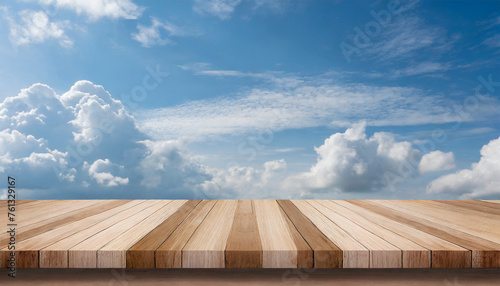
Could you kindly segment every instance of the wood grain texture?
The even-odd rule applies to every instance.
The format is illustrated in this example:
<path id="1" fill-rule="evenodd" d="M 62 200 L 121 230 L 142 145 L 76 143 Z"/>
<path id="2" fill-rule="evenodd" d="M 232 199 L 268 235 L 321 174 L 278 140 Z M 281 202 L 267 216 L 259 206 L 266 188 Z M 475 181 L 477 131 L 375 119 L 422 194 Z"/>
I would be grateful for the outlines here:
<path id="1" fill-rule="evenodd" d="M 249 200 L 239 200 L 235 216 L 230 234 L 227 243 L 225 254 L 225 268 L 262 268 L 262 250 L 256 216 L 253 201 Z"/>
<path id="2" fill-rule="evenodd" d="M 347 208 L 355 212 L 371 222 L 381 228 L 385 228 L 406 238 L 430 250 L 433 256 L 439 259 L 440 263 L 435 265 L 451 265 L 457 257 L 455 253 L 456 251 L 463 252 L 462 257 L 468 257 L 470 251 L 467 249 L 430 234 L 414 228 L 409 225 L 388 218 L 384 216 L 346 201 L 342 200 L 335 200 L 334 202 Z M 411 262 L 407 261 L 406 266 L 410 267 L 414 266 Z M 405 259 L 403 256 L 403 267 L 405 267 Z M 430 259 L 431 264 L 432 266 L 432 259 Z"/>
<path id="3" fill-rule="evenodd" d="M 340 214 L 341 209 L 328 201 L 317 201 L 307 200 L 311 205 L 326 216 L 339 227 L 345 231 L 368 249 L 370 253 L 370 268 L 398 268 L 402 267 L 402 251 L 392 244 L 367 230 Z"/>
<path id="4" fill-rule="evenodd" d="M 182 251 L 182 268 L 225 268 L 225 251 L 227 240 L 229 236 L 234 218 L 235 213 L 238 203 L 234 201 L 221 200 L 216 203 L 212 210 L 194 233 L 185 246 Z"/>
<path id="5" fill-rule="evenodd" d="M 64 228 L 69 230 L 72 229 L 76 231 L 70 231 L 71 235 L 60 239 L 56 242 L 43 248 L 39 251 L 40 257 L 40 267 L 47 268 L 69 268 L 68 250 L 74 246 L 117 223 L 128 218 L 141 210 L 145 209 L 148 205 L 145 200 L 135 200 L 111 209 L 99 214 L 92 216 L 80 221 L 64 226 Z"/>
<path id="6" fill-rule="evenodd" d="M 126 255 L 127 268 L 155 268 L 155 252 L 172 233 L 183 221 L 188 215 L 201 201 L 199 200 L 190 200 L 183 205 L 171 216 L 153 230 L 143 237 L 142 239 L 127 250 Z"/>
<path id="7" fill-rule="evenodd" d="M 187 202 L 184 200 L 177 200 L 169 203 L 143 220 L 120 235 L 116 236 L 113 240 L 98 250 L 97 255 L 97 268 L 126 268 L 126 251 L 141 239 L 148 233 L 162 223 Z"/>
<path id="8" fill-rule="evenodd" d="M 15 239 L 19 242 L 51 230 L 66 224 L 78 221 L 87 217 L 101 213 L 107 210 L 125 204 L 131 200 L 110 200 L 108 201 L 100 201 L 90 205 L 75 210 L 68 213 L 64 213 L 54 217 L 44 219 L 44 220 L 25 226 L 18 227 L 18 233 Z M 0 247 L 5 247 L 9 241 L 10 238 L 8 234 L 2 234 L 0 237 Z"/>
<path id="9" fill-rule="evenodd" d="M 195 207 L 195 208 L 161 246 L 155 251 L 155 264 L 157 268 L 182 268 L 182 251 L 186 244 L 202 222 L 215 205 L 217 201 L 203 201 Z"/>
<path id="10" fill-rule="evenodd" d="M 17 227 L 15 256 L 18 268 L 245 268 L 483 268 L 500 268 L 500 203 L 492 201 L 462 200 L 290 200 L 222 200 L 218 201 L 182 200 L 36 200 L 19 202 L 16 206 Z M 9 232 L 3 231 L 0 235 L 0 267 L 8 267 L 12 244 Z M 7 215 L 7 200 L 0 203 L 0 214 Z"/>
<path id="11" fill-rule="evenodd" d="M 287 222 L 281 211 L 281 209 L 275 200 L 259 200 L 254 201 L 255 209 L 263 254 L 263 261 L 262 266 L 265 268 L 297 268 L 298 249 L 295 242 Z"/>
<path id="12" fill-rule="evenodd" d="M 483 212 L 500 216 L 500 205 L 496 204 L 492 204 L 488 202 L 475 200 L 437 200 L 436 202 L 448 204 L 463 208 L 465 211 L 472 210 Z"/>
<path id="13" fill-rule="evenodd" d="M 125 220 L 122 220 L 102 231 L 90 237 L 69 249 L 69 268 L 97 268 L 97 260 L 98 258 L 97 251 L 109 243 L 118 236 L 125 232 L 171 202 L 172 201 L 152 200 L 146 201 L 147 207 L 139 212 L 129 217 Z"/>
<path id="14" fill-rule="evenodd" d="M 315 268 L 342 268 L 342 250 L 327 238 L 299 209 L 291 202 L 287 200 L 278 200 L 277 202 L 284 211 L 294 226 L 306 241 L 313 251 L 314 263 Z"/>
<path id="15" fill-rule="evenodd" d="M 380 201 L 350 200 L 346 200 L 351 203 L 380 214 L 389 218 L 410 226 L 414 228 L 428 233 L 473 251 L 472 255 L 474 258 L 474 250 L 478 250 L 482 247 L 489 250 L 496 249 L 498 250 L 500 246 L 490 241 L 482 239 L 446 226 L 437 225 L 431 221 L 422 218 L 413 214 L 383 206 Z M 448 255 L 456 256 L 455 259 L 450 259 L 444 260 L 441 258 L 435 257 L 433 252 L 432 261 L 432 268 L 456 268 L 471 267 L 471 254 L 461 252 L 454 255 L 453 251 Z M 487 267 L 487 261 L 478 264 L 472 267 Z M 480 257 L 477 257 L 476 261 L 481 261 Z"/>
<path id="16" fill-rule="evenodd" d="M 314 254 L 309 244 L 305 241 L 303 237 L 298 231 L 294 225 L 281 207 L 280 211 L 286 222 L 294 243 L 297 250 L 297 268 L 314 268 Z"/>
<path id="17" fill-rule="evenodd" d="M 320 201 L 320 203 L 348 219 L 354 222 L 361 227 L 390 243 L 402 251 L 402 268 L 430 268 L 431 264 L 431 251 L 407 238 L 396 233 L 377 224 L 373 223 L 373 220 L 369 220 L 348 208 L 345 207 L 335 201 Z"/>
<path id="18" fill-rule="evenodd" d="M 327 217 L 305 201 L 293 200 L 292 203 L 310 220 L 312 221 L 325 236 L 342 250 L 343 254 L 342 262 L 343 268 L 369 268 L 370 264 L 370 257 L 368 249 L 345 231 L 334 223 Z"/>

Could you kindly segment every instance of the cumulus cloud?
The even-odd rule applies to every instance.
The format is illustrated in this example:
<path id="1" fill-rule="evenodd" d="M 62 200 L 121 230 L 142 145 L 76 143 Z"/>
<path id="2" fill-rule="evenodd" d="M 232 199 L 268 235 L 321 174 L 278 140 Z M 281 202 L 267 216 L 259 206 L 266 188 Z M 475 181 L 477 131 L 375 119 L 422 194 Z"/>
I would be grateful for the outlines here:
<path id="1" fill-rule="evenodd" d="M 427 193 L 447 193 L 459 195 L 463 199 L 480 199 L 497 198 L 500 194 L 500 138 L 488 142 L 488 145 L 483 146 L 480 152 L 481 157 L 478 163 L 472 164 L 471 169 L 467 169 L 461 170 L 455 173 L 442 176 L 431 182 L 427 187 Z"/>
<path id="2" fill-rule="evenodd" d="M 10 29 L 10 39 L 14 44 L 19 46 L 45 42 L 46 40 L 55 39 L 63 47 L 68 48 L 72 47 L 73 41 L 66 35 L 65 30 L 69 25 L 69 23 L 60 21 L 54 22 L 50 20 L 48 15 L 42 11 L 24 10 L 18 13 L 18 19 L 14 19 L 8 18 Z"/>
<path id="3" fill-rule="evenodd" d="M 408 142 L 398 142 L 391 133 L 378 132 L 367 137 L 365 121 L 355 125 L 341 133 L 335 133 L 325 140 L 324 144 L 316 148 L 317 162 L 306 172 L 288 175 L 286 162 L 282 159 L 265 162 L 261 167 L 235 166 L 222 169 L 203 165 L 188 151 L 184 140 L 157 140 L 147 135 L 137 126 L 135 118 L 128 113 L 122 103 L 114 98 L 101 86 L 88 81 L 78 81 L 65 93 L 58 95 L 47 85 L 35 84 L 0 103 L 0 174 L 10 174 L 20 177 L 29 176 L 29 180 L 23 180 L 23 188 L 34 190 L 33 198 L 264 198 L 313 196 L 319 193 L 360 192 L 370 192 L 386 189 L 402 180 L 418 175 L 419 165 L 421 172 L 447 168 L 452 162 L 452 154 L 436 152 L 425 155 L 424 160 L 420 161 L 421 154 Z M 472 190 L 476 193 L 484 191 L 494 193 L 497 182 L 494 174 L 498 173 L 499 138 L 483 148 L 481 161 L 472 168 L 472 175 L 458 175 L 465 186 L 460 186 L 459 190 Z M 435 181 L 429 188 L 430 192 L 444 192 L 451 188 L 446 184 L 456 184 L 461 181 L 454 178 L 443 177 Z M 284 149 L 276 154 L 294 150 Z"/>
<path id="4" fill-rule="evenodd" d="M 144 8 L 138 6 L 129 0 L 70 0 L 72 1 L 64 0 L 33 0 L 42 5 L 51 5 L 59 9 L 65 9 L 73 11 L 79 14 L 84 14 L 91 20 L 96 20 L 104 17 L 116 19 L 118 18 L 131 19 L 136 19 L 142 15 Z"/>
<path id="5" fill-rule="evenodd" d="M 111 187 L 121 185 L 126 185 L 129 183 L 129 179 L 115 176 L 111 173 L 123 173 L 124 167 L 113 163 L 108 159 L 103 160 L 98 158 L 93 164 L 89 166 L 89 175 L 94 179 L 101 185 Z"/>
<path id="6" fill-rule="evenodd" d="M 115 99 L 101 86 L 88 81 L 78 81 L 65 94 L 57 95 L 48 85 L 36 84 L 23 90 L 16 96 L 6 98 L 0 105 L 0 173 L 23 176 L 29 174 L 29 179 L 24 182 L 23 187 L 41 190 L 37 197 L 57 197 L 61 198 L 82 197 L 94 198 L 99 197 L 194 197 L 194 187 L 212 177 L 184 151 L 184 143 L 179 141 L 152 142 L 137 128 L 134 118 L 128 114 L 121 102 Z M 98 191 L 103 187 L 111 191 L 110 193 Z M 141 190 L 141 194 L 136 194 L 135 190 Z"/>
<path id="7" fill-rule="evenodd" d="M 219 169 L 215 168 L 207 170 L 213 177 L 200 184 L 197 188 L 203 197 L 212 198 L 232 198 L 236 197 L 249 199 L 256 198 L 274 198 L 282 196 L 287 194 L 283 190 L 282 182 L 285 178 L 287 164 L 282 158 L 281 160 L 269 161 L 263 164 L 263 167 L 259 169 L 251 167 L 233 166 L 226 169 Z"/>
<path id="8" fill-rule="evenodd" d="M 455 166 L 454 156 L 452 152 L 445 153 L 441 151 L 437 150 L 423 156 L 420 162 L 419 167 L 419 172 L 423 174 L 423 173 L 440 171 L 453 169 Z"/>
<path id="9" fill-rule="evenodd" d="M 302 190 L 306 193 L 331 192 L 368 192 L 381 190 L 394 183 L 395 176 L 405 178 L 415 176 L 415 166 L 419 162 L 421 154 L 417 149 L 413 148 L 411 142 L 397 142 L 392 134 L 381 132 L 375 133 L 368 139 L 365 132 L 366 122 L 361 122 L 348 129 L 343 133 L 336 133 L 332 135 L 319 147 L 315 148 L 318 155 L 316 164 L 311 167 L 309 172 L 292 176 L 287 179 L 286 185 L 290 188 Z"/>
<path id="10" fill-rule="evenodd" d="M 190 32 L 175 25 L 167 21 L 161 21 L 156 18 L 152 17 L 151 20 L 151 26 L 146 26 L 139 24 L 137 25 L 138 33 L 132 33 L 132 38 L 137 41 L 140 42 L 143 47 L 150 47 L 158 45 L 163 45 L 171 43 L 170 37 L 181 36 L 194 35 L 194 32 Z"/>

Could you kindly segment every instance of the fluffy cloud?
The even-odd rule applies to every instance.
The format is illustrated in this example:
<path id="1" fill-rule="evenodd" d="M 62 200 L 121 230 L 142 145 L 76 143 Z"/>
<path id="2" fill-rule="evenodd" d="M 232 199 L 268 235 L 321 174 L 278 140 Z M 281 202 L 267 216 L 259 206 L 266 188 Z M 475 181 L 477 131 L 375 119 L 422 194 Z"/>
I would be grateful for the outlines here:
<path id="1" fill-rule="evenodd" d="M 16 96 L 6 98 L 0 105 L 0 173 L 23 176 L 29 173 L 29 180 L 25 180 L 23 187 L 40 190 L 36 197 L 56 197 L 60 198 L 85 197 L 89 198 L 104 197 L 194 197 L 194 188 L 212 177 L 204 171 L 203 167 L 186 154 L 183 142 L 177 141 L 151 142 L 136 126 L 134 118 L 129 115 L 120 101 L 114 99 L 103 87 L 87 81 L 79 81 L 74 84 L 69 91 L 59 96 L 48 85 L 36 84 L 23 90 Z M 103 187 L 110 192 L 102 191 Z M 141 190 L 140 195 L 134 192 Z"/>
<path id="2" fill-rule="evenodd" d="M 263 168 L 259 169 L 251 167 L 232 166 L 225 170 L 215 168 L 208 170 L 212 177 L 211 179 L 204 182 L 197 187 L 202 197 L 213 198 L 232 198 L 237 197 L 250 199 L 259 198 L 271 198 L 282 197 L 287 195 L 283 190 L 282 182 L 285 179 L 286 163 L 282 158 L 281 160 L 269 161 L 263 164 Z"/>
<path id="3" fill-rule="evenodd" d="M 418 165 L 421 156 L 419 151 L 413 148 L 410 142 L 396 142 L 394 136 L 388 133 L 375 133 L 368 139 L 365 132 L 365 123 L 361 122 L 348 129 L 343 133 L 336 133 L 332 135 L 319 147 L 315 148 L 318 155 L 316 164 L 311 167 L 310 171 L 287 178 L 287 187 L 314 193 L 321 192 L 367 192 L 380 190 L 394 183 L 394 177 L 406 178 L 416 174 L 414 166 Z"/>
<path id="4" fill-rule="evenodd" d="M 67 48 L 72 47 L 73 41 L 65 34 L 65 28 L 69 25 L 68 22 L 52 22 L 46 13 L 42 11 L 24 10 L 18 13 L 19 19 L 14 19 L 8 18 L 10 29 L 10 40 L 16 45 L 26 45 L 36 43 L 41 43 L 50 39 L 54 39 L 58 41 L 61 46 Z"/>
<path id="5" fill-rule="evenodd" d="M 369 137 L 365 133 L 365 122 L 354 125 L 343 133 L 334 133 L 323 144 L 315 149 L 318 155 L 317 161 L 308 172 L 289 175 L 284 159 L 265 162 L 262 167 L 234 166 L 225 169 L 205 167 L 186 149 L 186 140 L 156 140 L 143 133 L 121 102 L 115 99 L 101 86 L 88 81 L 78 81 L 64 94 L 58 95 L 48 85 L 36 84 L 22 91 L 16 96 L 6 98 L 0 105 L 0 174 L 10 174 L 18 177 L 29 176 L 23 183 L 23 187 L 32 191 L 32 198 L 264 198 L 314 196 L 319 193 L 350 192 L 370 192 L 386 189 L 421 172 L 448 168 L 452 163 L 453 155 L 437 151 L 426 155 L 420 160 L 421 154 L 408 142 L 398 142 L 391 133 L 378 132 Z M 500 137 L 483 148 L 481 161 L 469 170 L 437 179 L 429 187 L 429 192 L 454 192 L 471 197 L 486 194 L 497 194 L 500 147 Z"/>
<path id="6" fill-rule="evenodd" d="M 59 9 L 65 9 L 73 11 L 79 14 L 83 14 L 87 15 L 89 19 L 94 20 L 104 17 L 118 19 L 116 18 L 132 19 L 136 19 L 142 15 L 144 8 L 138 6 L 129 0 L 34 0 L 43 5 L 51 5 Z"/>
<path id="7" fill-rule="evenodd" d="M 89 168 L 89 175 L 99 183 L 99 184 L 110 187 L 121 185 L 127 185 L 130 179 L 116 176 L 113 175 L 112 172 L 118 172 L 122 173 L 125 167 L 113 163 L 108 159 L 103 160 L 98 158 Z"/>
<path id="8" fill-rule="evenodd" d="M 419 165 L 419 169 L 420 173 L 434 172 L 437 171 L 449 170 L 455 168 L 454 156 L 452 152 L 444 153 L 438 150 L 437 150 L 423 156 L 421 160 Z"/>
<path id="9" fill-rule="evenodd" d="M 497 198 L 500 194 L 500 138 L 491 141 L 480 150 L 481 157 L 478 163 L 473 163 L 471 169 L 461 170 L 455 173 L 443 176 L 431 182 L 427 187 L 427 193 L 449 193 L 459 195 L 464 199 Z"/>

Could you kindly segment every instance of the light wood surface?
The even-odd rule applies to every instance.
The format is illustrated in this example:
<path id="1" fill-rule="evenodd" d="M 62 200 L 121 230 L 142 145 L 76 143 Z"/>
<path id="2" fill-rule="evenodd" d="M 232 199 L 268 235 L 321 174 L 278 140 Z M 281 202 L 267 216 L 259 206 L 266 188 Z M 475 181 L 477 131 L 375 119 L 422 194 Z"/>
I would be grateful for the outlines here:
<path id="1" fill-rule="evenodd" d="M 493 201 L 461 200 L 261 200 L 59 200 L 28 201 L 16 202 L 16 248 L 14 252 L 17 268 L 254 268 L 280 268 L 295 269 L 305 275 L 312 268 L 500 268 L 500 203 Z M 0 266 L 4 268 L 9 264 L 11 240 L 8 229 L 2 228 L 0 235 Z M 0 214 L 7 216 L 7 201 L 1 201 Z"/>
<path id="2" fill-rule="evenodd" d="M 200 202 L 200 200 L 191 200 L 182 205 L 176 212 L 161 224 L 142 238 L 141 240 L 128 249 L 126 254 L 127 268 L 155 268 L 155 252 L 184 220 Z"/>
<path id="3" fill-rule="evenodd" d="M 157 250 L 155 253 L 155 262 L 157 268 L 182 268 L 182 252 L 187 242 L 215 205 L 217 201 L 203 201 L 193 210 L 179 226 Z"/>
<path id="4" fill-rule="evenodd" d="M 225 268 L 262 268 L 262 250 L 259 231 L 255 211 L 254 202 L 249 200 L 239 200 L 231 231 L 227 243 L 225 253 Z"/>
<path id="5" fill-rule="evenodd" d="M 217 202 L 213 208 L 191 237 L 185 246 L 182 251 L 182 268 L 225 268 L 225 251 L 226 245 L 231 229 L 236 209 L 238 204 L 237 201 L 221 201 Z"/>

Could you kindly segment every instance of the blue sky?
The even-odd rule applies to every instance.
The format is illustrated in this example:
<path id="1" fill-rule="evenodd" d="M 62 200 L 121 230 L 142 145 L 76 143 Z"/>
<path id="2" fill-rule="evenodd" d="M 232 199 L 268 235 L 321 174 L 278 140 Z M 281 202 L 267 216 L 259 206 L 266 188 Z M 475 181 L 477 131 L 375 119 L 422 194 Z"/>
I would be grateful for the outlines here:
<path id="1" fill-rule="evenodd" d="M 19 178 L 20 198 L 311 198 L 500 199 L 500 72 L 500 3 L 496 1 L 344 1 L 230 0 L 162 1 L 104 0 L 86 1 L 33 0 L 0 2 L 0 173 Z"/>

